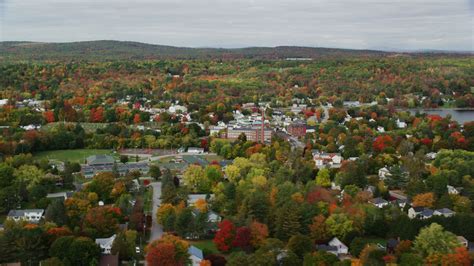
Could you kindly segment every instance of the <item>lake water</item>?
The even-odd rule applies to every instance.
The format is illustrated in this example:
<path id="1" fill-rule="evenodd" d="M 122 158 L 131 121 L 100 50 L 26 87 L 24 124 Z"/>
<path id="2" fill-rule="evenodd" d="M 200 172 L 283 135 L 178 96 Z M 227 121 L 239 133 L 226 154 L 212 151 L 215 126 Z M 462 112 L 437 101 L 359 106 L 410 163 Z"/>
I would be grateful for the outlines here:
<path id="1" fill-rule="evenodd" d="M 474 121 L 474 109 L 469 109 L 465 110 L 461 109 L 451 109 L 445 108 L 447 109 L 409 109 L 410 113 L 412 114 L 416 114 L 416 112 L 429 114 L 430 115 L 440 115 L 441 117 L 445 117 L 449 114 L 454 121 L 455 119 L 458 123 L 462 124 L 466 122 Z"/>

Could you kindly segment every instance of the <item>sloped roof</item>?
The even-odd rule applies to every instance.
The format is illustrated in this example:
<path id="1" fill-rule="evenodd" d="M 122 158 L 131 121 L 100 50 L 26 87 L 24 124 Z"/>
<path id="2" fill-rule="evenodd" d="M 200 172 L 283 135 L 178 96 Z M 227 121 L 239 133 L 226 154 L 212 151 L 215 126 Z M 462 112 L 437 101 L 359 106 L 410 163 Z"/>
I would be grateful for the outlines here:
<path id="1" fill-rule="evenodd" d="M 192 245 L 188 248 L 188 253 L 192 256 L 194 256 L 200 259 L 204 259 L 203 251 L 200 249 Z"/>
<path id="2" fill-rule="evenodd" d="M 90 164 L 113 164 L 115 161 L 113 157 L 109 155 L 94 155 L 87 157 L 87 163 Z"/>

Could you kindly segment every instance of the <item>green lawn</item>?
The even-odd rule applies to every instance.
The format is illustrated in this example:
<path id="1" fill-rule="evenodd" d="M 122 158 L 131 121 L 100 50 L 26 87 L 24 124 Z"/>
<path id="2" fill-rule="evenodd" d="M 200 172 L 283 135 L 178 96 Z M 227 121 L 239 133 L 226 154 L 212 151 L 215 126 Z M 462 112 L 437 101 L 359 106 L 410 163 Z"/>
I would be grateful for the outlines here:
<path id="1" fill-rule="evenodd" d="M 143 198 L 144 202 L 144 214 L 151 213 L 153 209 L 153 187 L 150 186 L 145 190 Z"/>
<path id="2" fill-rule="evenodd" d="M 43 159 L 63 161 L 63 162 L 68 161 L 73 162 L 84 163 L 84 161 L 88 156 L 101 154 L 114 155 L 112 151 L 108 149 L 77 149 L 73 150 L 62 150 L 48 151 L 40 152 L 33 154 L 34 159 Z"/>
<path id="3" fill-rule="evenodd" d="M 208 254 L 219 254 L 220 252 L 215 245 L 213 241 L 214 240 L 201 240 L 197 241 L 188 241 L 190 245 L 193 245 L 202 250 L 208 250 L 206 251 L 210 253 Z"/>
<path id="4" fill-rule="evenodd" d="M 93 133 L 99 128 L 105 128 L 107 125 L 107 123 L 96 123 L 80 122 L 82 123 L 78 123 L 84 128 L 85 131 L 89 133 Z M 61 124 L 65 122 L 54 122 L 53 123 L 49 123 L 43 126 L 42 129 L 43 130 L 49 130 L 55 126 L 59 124 Z M 77 123 L 70 122 L 66 122 L 64 123 L 67 124 L 74 125 Z"/>

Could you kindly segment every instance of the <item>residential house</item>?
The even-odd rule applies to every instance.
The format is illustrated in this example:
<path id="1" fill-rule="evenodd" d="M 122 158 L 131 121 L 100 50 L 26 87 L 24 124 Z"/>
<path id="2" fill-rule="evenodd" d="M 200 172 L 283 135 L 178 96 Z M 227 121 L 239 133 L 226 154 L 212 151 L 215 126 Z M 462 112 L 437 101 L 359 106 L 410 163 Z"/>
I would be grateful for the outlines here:
<path id="1" fill-rule="evenodd" d="M 427 156 L 425 157 L 431 160 L 434 160 L 436 158 L 437 154 L 436 152 L 432 152 L 428 153 L 424 156 Z"/>
<path id="2" fill-rule="evenodd" d="M 459 189 L 456 188 L 452 186 L 448 185 L 447 184 L 447 188 L 448 194 L 454 195 L 458 195 L 460 193 Z"/>
<path id="3" fill-rule="evenodd" d="M 468 248 L 469 244 L 468 240 L 464 237 L 462 236 L 457 236 L 457 238 L 460 244 L 465 247 Z"/>
<path id="4" fill-rule="evenodd" d="M 204 153 L 204 149 L 203 148 L 193 147 L 189 147 L 187 150 L 188 153 L 198 154 L 202 154 Z"/>
<path id="5" fill-rule="evenodd" d="M 428 219 L 432 217 L 434 213 L 434 211 L 428 208 L 426 208 L 421 212 L 420 217 L 420 219 Z"/>
<path id="6" fill-rule="evenodd" d="M 33 223 L 38 223 L 42 218 L 44 214 L 44 209 L 26 209 L 22 210 L 10 210 L 7 216 L 7 219 L 11 219 L 15 221 L 24 220 Z"/>
<path id="7" fill-rule="evenodd" d="M 411 219 L 417 218 L 422 219 L 428 219 L 432 217 L 434 213 L 434 211 L 428 208 L 422 207 L 411 207 L 408 211 L 408 217 Z"/>
<path id="8" fill-rule="evenodd" d="M 189 245 L 188 251 L 189 257 L 191 261 L 191 265 L 194 266 L 199 266 L 202 260 L 204 260 L 204 258 L 203 251 L 193 245 L 191 245 L 190 247 Z"/>
<path id="9" fill-rule="evenodd" d="M 108 238 L 97 238 L 95 241 L 95 243 L 99 245 L 101 249 L 101 253 L 104 254 L 111 254 L 111 251 L 112 245 L 116 237 L 116 235 L 115 234 Z"/>
<path id="10" fill-rule="evenodd" d="M 180 112 L 181 113 L 185 113 L 187 112 L 187 108 L 185 106 L 177 105 L 172 105 L 168 108 L 168 112 L 171 113 L 176 113 Z"/>
<path id="11" fill-rule="evenodd" d="M 212 223 L 216 224 L 220 222 L 221 220 L 221 216 L 216 213 L 217 212 L 212 211 L 208 211 L 207 214 L 208 218 L 207 221 L 208 223 Z M 193 209 L 192 213 L 194 217 L 195 216 L 196 216 L 201 212 L 197 209 Z"/>
<path id="12" fill-rule="evenodd" d="M 424 207 L 411 207 L 408 211 L 408 217 L 411 219 L 418 218 L 421 214 L 424 209 Z"/>
<path id="13" fill-rule="evenodd" d="M 390 203 L 384 199 L 380 197 L 378 197 L 370 200 L 369 201 L 369 202 L 378 208 L 382 208 L 388 205 Z"/>
<path id="14" fill-rule="evenodd" d="M 400 121 L 398 118 L 396 122 L 397 128 L 406 128 L 407 126 L 406 122 Z"/>
<path id="15" fill-rule="evenodd" d="M 392 175 L 387 167 L 383 167 L 378 170 L 378 175 L 380 180 L 385 180 L 391 176 Z"/>
<path id="16" fill-rule="evenodd" d="M 71 197 L 73 197 L 72 196 L 74 192 L 70 191 L 68 191 L 66 192 L 48 193 L 46 197 L 50 199 L 61 199 L 65 200 Z"/>
<path id="17" fill-rule="evenodd" d="M 438 216 L 451 217 L 455 215 L 455 212 L 447 208 L 441 208 L 443 209 L 438 209 L 433 212 L 433 216 L 434 215 Z"/>
<path id="18" fill-rule="evenodd" d="M 396 199 L 392 201 L 392 204 L 396 204 L 398 207 L 403 209 L 403 207 L 404 209 L 406 205 L 410 203 L 409 202 L 408 199 Z"/>
<path id="19" fill-rule="evenodd" d="M 338 153 L 330 153 L 320 152 L 316 150 L 314 150 L 312 154 L 313 154 L 313 159 L 315 163 L 317 168 L 326 168 L 324 167 L 331 168 L 339 168 L 341 165 L 342 160 L 342 156 Z"/>
<path id="20" fill-rule="evenodd" d="M 323 244 L 324 245 L 318 245 L 315 247 L 319 250 L 323 250 L 333 254 L 337 256 L 342 255 L 348 254 L 348 247 L 341 241 L 336 237 L 335 237 L 330 241 L 329 241 L 327 245 Z"/>

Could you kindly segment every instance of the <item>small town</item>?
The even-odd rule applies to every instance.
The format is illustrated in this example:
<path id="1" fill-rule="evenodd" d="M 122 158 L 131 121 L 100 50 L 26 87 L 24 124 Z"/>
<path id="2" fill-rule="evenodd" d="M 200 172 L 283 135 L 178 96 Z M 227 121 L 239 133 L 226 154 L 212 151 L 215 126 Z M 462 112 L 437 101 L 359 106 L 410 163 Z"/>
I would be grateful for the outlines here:
<path id="1" fill-rule="evenodd" d="M 0 1 L 0 266 L 392 266 L 474 266 L 474 60 L 471 1 L 399 0 L 333 0 L 240 0 L 226 1 L 204 0 L 101 0 L 93 1 L 80 0 Z"/>

